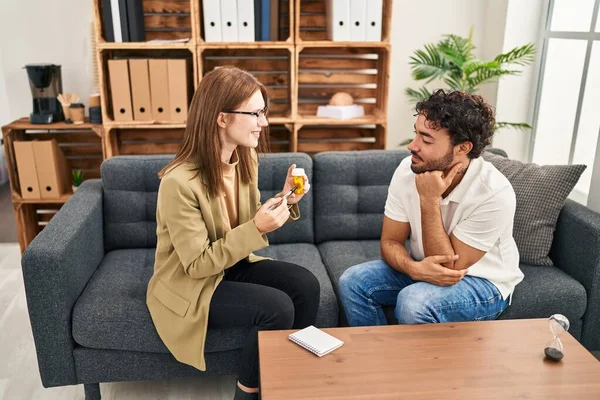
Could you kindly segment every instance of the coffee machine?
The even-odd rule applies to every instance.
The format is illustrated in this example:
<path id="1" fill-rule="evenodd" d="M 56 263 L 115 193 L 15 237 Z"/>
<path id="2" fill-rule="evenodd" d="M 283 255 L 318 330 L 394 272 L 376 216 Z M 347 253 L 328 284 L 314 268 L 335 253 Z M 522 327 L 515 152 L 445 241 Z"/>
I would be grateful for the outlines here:
<path id="1" fill-rule="evenodd" d="M 24 67 L 27 72 L 33 99 L 33 111 L 30 115 L 30 122 L 33 124 L 48 124 L 56 122 L 64 121 L 64 115 L 61 104 L 57 98 L 62 92 L 62 87 L 61 66 L 52 64 L 29 64 Z"/>

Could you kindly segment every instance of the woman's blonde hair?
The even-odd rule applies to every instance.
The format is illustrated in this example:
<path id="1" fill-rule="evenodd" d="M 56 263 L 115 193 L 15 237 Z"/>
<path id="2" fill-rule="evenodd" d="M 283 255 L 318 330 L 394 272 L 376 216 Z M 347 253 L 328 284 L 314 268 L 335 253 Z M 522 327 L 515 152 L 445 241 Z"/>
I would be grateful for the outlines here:
<path id="1" fill-rule="evenodd" d="M 249 73 L 235 67 L 220 67 L 209 72 L 202 79 L 194 95 L 190 106 L 182 145 L 172 161 L 158 173 L 161 178 L 169 171 L 184 162 L 194 163 L 197 174 L 201 174 L 208 186 L 209 194 L 214 197 L 218 196 L 223 190 L 221 152 L 223 144 L 218 133 L 217 119 L 220 112 L 235 109 L 244 104 L 257 90 L 261 91 L 265 104 L 268 104 L 267 90 L 264 85 Z M 252 180 L 256 166 L 252 156 L 252 149 L 238 146 L 237 152 L 239 159 L 240 177 L 242 182 L 249 184 Z M 268 125 L 262 129 L 257 152 L 268 152 Z M 227 115 L 227 118 L 235 118 L 235 115 Z"/>

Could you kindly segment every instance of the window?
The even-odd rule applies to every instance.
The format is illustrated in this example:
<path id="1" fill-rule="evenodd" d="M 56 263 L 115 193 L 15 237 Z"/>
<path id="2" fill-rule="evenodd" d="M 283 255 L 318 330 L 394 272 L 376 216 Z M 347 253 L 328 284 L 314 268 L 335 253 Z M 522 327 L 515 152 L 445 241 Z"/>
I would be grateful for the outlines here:
<path id="1" fill-rule="evenodd" d="M 586 204 L 592 178 L 592 172 L 600 128 L 600 115 L 597 111 L 600 106 L 600 29 L 599 11 L 600 0 L 550 0 L 543 38 L 540 76 L 534 114 L 534 127 L 530 158 L 534 162 L 540 164 L 586 164 L 587 168 L 570 197 L 581 203 Z"/>

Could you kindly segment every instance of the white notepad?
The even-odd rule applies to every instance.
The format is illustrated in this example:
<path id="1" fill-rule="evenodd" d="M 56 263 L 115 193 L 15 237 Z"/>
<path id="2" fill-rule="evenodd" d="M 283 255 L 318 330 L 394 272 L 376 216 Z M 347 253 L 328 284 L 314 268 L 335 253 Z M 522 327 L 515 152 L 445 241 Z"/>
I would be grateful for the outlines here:
<path id="1" fill-rule="evenodd" d="M 312 325 L 289 335 L 289 340 L 290 340 L 320 357 L 321 357 L 342 346 L 344 342 L 315 327 Z"/>

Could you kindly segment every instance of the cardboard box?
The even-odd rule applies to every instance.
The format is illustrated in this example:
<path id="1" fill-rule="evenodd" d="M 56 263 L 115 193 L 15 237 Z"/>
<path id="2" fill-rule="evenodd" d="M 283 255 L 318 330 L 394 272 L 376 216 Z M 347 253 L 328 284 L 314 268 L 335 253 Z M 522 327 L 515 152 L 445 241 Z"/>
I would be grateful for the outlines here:
<path id="1" fill-rule="evenodd" d="M 60 148 L 56 140 L 32 141 L 40 193 L 42 199 L 51 199 L 58 198 L 67 193 L 71 192 L 71 172 L 68 161 Z"/>
<path id="2" fill-rule="evenodd" d="M 132 121 L 133 119 L 132 106 L 129 75 L 128 60 L 124 59 L 125 60 L 108 60 L 108 65 L 110 86 L 113 114 L 113 119 L 116 121 Z"/>
<path id="3" fill-rule="evenodd" d="M 189 97 L 189 88 L 188 59 L 167 59 L 168 69 L 169 101 L 170 105 L 170 120 L 173 122 L 184 122 L 187 120 Z"/>
<path id="4" fill-rule="evenodd" d="M 319 106 L 317 110 L 317 117 L 321 117 L 337 119 L 344 120 L 365 116 L 364 107 L 361 105 L 335 106 L 327 105 L 325 106 Z"/>
<path id="5" fill-rule="evenodd" d="M 170 121 L 169 91 L 167 59 L 150 59 L 149 62 L 150 90 L 151 95 L 152 113 L 154 121 L 159 122 L 166 122 Z"/>
<path id="6" fill-rule="evenodd" d="M 129 68 L 131 88 L 133 112 L 134 121 L 149 121 L 153 120 L 151 101 L 150 88 L 149 68 L 147 59 L 129 59 Z"/>
<path id="7" fill-rule="evenodd" d="M 33 143 L 29 141 L 14 141 L 14 149 L 17 171 L 21 192 L 21 197 L 24 199 L 41 199 L 34 153 L 33 147 Z"/>

